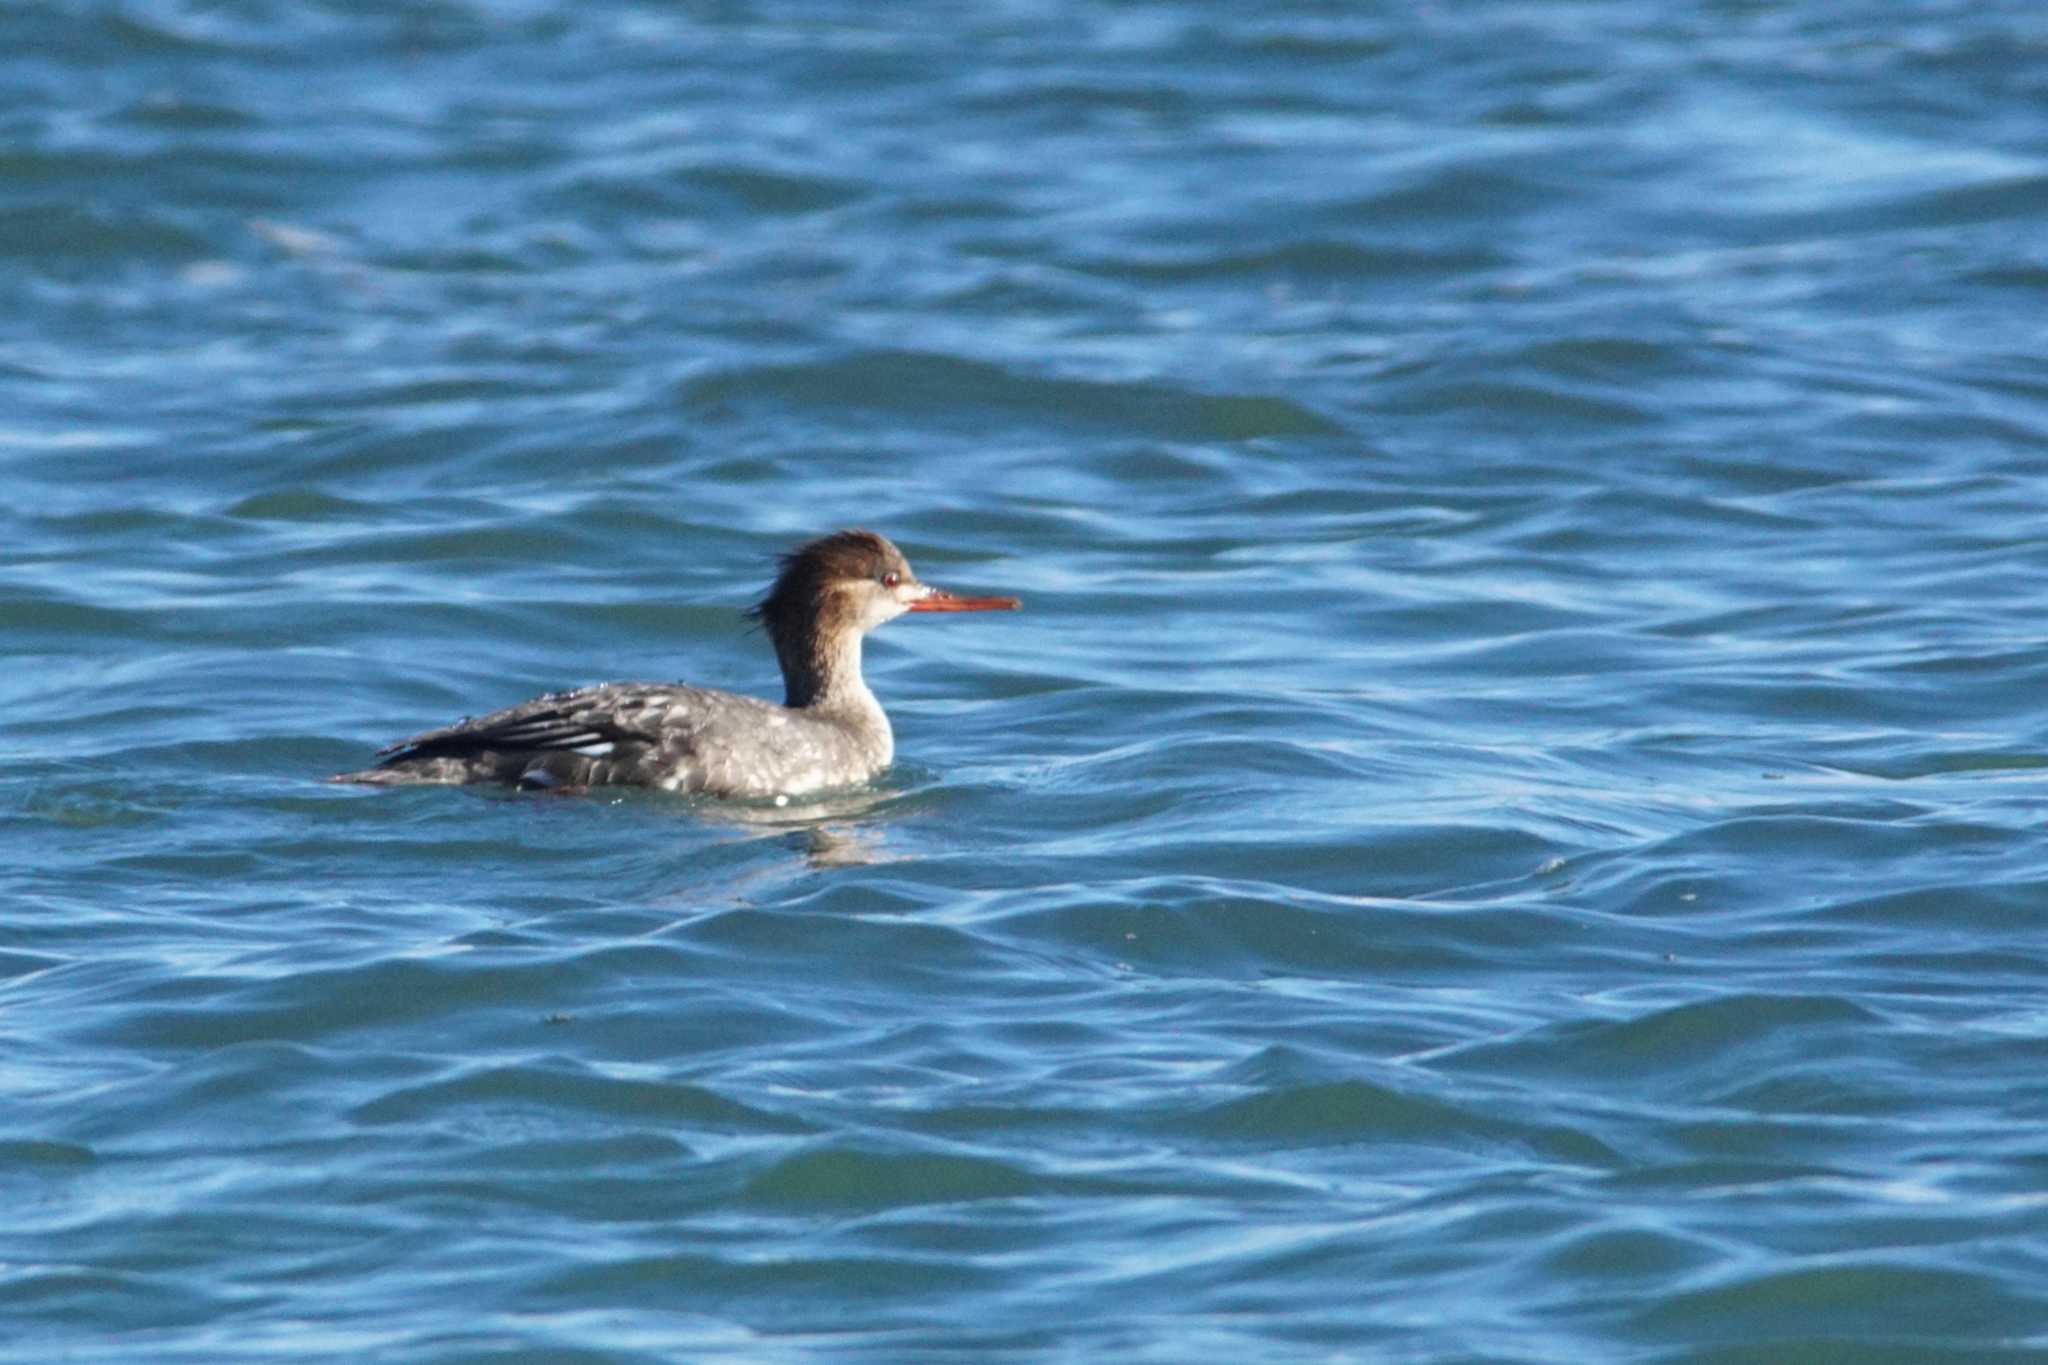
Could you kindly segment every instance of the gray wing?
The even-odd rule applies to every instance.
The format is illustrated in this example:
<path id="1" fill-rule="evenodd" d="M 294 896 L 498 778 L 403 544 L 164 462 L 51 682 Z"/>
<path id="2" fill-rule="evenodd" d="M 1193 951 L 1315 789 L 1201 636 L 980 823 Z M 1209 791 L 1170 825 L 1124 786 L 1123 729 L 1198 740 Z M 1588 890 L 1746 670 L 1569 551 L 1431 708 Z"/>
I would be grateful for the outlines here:
<path id="1" fill-rule="evenodd" d="M 637 785 L 729 795 L 771 794 L 788 776 L 772 764 L 762 771 L 736 769 L 730 759 L 739 739 L 755 735 L 763 722 L 787 721 L 782 708 L 758 699 L 674 684 L 631 683 L 602 685 L 547 695 L 492 713 L 414 735 L 381 751 L 373 768 L 335 775 L 334 781 L 379 785 L 502 782 L 541 788 Z M 706 754 L 724 754 L 728 762 L 707 762 Z M 799 748 L 796 758 L 815 758 L 811 748 Z"/>
<path id="2" fill-rule="evenodd" d="M 386 765 L 432 758 L 476 758 L 488 753 L 550 753 L 573 752 L 622 758 L 635 750 L 644 751 L 661 745 L 660 725 L 666 713 L 672 713 L 683 689 L 607 684 L 542 696 L 502 710 L 418 734 L 379 750 L 378 758 Z"/>

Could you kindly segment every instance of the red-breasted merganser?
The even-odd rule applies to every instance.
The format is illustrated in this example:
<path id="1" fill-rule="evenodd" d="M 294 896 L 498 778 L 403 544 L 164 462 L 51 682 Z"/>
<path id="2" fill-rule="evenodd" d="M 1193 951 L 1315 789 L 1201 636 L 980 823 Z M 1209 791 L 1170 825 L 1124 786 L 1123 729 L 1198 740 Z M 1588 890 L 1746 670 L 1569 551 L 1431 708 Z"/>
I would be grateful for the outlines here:
<path id="1" fill-rule="evenodd" d="M 784 558 L 772 589 L 749 613 L 763 625 L 775 648 L 785 684 L 785 703 L 679 684 L 613 683 L 556 693 L 412 737 L 384 749 L 372 769 L 335 775 L 330 781 L 383 785 L 497 782 L 554 790 L 621 784 L 736 798 L 776 798 L 865 782 L 891 764 L 894 748 L 889 720 L 861 676 L 862 639 L 866 632 L 906 612 L 963 612 L 1018 608 L 1016 597 L 960 597 L 919 581 L 896 545 L 869 530 L 842 530 L 810 542 Z"/>

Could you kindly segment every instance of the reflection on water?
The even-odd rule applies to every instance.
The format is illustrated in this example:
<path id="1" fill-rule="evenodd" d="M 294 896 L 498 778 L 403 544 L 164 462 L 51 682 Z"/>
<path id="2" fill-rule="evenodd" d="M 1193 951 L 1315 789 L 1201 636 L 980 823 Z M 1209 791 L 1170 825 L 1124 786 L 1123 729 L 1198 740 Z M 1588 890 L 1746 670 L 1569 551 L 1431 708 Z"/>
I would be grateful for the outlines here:
<path id="1" fill-rule="evenodd" d="M 898 787 L 869 787 L 831 792 L 778 805 L 769 802 L 735 801 L 628 787 L 578 788 L 535 792 L 490 782 L 443 789 L 441 795 L 476 798 L 526 810 L 543 820 L 553 811 L 565 816 L 586 811 L 592 803 L 670 816 L 696 827 L 725 828 L 740 834 L 739 842 L 779 838 L 801 852 L 817 868 L 867 866 L 904 860 L 910 856 L 889 847 L 888 826 L 906 794 Z M 389 792 L 366 791 L 357 799 L 392 802 Z"/>
<path id="2" fill-rule="evenodd" d="M 814 866 L 821 868 L 870 865 L 903 860 L 906 855 L 890 852 L 880 831 L 843 826 L 819 826 L 806 831 L 804 837 L 807 857 Z"/>
<path id="3" fill-rule="evenodd" d="M 902 860 L 906 855 L 889 851 L 885 817 L 890 806 L 902 795 L 900 791 L 883 788 L 864 788 L 793 801 L 785 805 L 728 803 L 698 805 L 697 810 L 718 821 L 743 828 L 758 836 L 788 835 L 815 868 L 862 866 Z"/>

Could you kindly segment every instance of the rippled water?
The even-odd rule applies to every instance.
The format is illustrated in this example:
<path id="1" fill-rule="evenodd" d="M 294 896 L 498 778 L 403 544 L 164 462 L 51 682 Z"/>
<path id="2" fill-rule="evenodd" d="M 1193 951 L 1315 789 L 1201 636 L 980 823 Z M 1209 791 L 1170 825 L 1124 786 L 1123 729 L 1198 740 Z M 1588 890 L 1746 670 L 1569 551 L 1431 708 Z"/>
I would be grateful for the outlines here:
<path id="1" fill-rule="evenodd" d="M 0 888 L 0 1356 L 20 1361 L 873 1359 L 1990 1361 L 2048 1359 L 2048 724 L 2048 363 L 2048 35 L 2033 4 L 994 4 L 36 0 L 0 17 L 0 639 Z M 774 693 L 768 651 L 739 618 L 778 549 L 844 523 L 888 532 L 934 582 L 1025 597 L 1022 615 L 895 623 L 869 644 L 901 761 L 874 790 L 790 810 L 321 786 L 387 739 L 556 686 L 661 677 Z"/>

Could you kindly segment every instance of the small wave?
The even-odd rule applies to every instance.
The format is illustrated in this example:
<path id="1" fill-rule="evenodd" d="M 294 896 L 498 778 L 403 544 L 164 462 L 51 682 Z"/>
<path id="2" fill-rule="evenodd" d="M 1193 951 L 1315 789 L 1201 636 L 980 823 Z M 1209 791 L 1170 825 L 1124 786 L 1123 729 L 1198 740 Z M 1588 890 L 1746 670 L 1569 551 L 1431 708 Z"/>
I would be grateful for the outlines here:
<path id="1" fill-rule="evenodd" d="M 1219 395 L 1154 383 L 1123 383 L 1021 374 L 991 363 L 925 352 L 883 350 L 814 362 L 729 368 L 687 381 L 681 395 L 693 407 L 714 408 L 770 402 L 837 409 L 878 410 L 927 418 L 946 417 L 977 427 L 1002 418 L 1063 426 L 1079 425 L 1176 439 L 1244 441 L 1263 438 L 1339 436 L 1343 426 L 1298 402 L 1266 394 Z"/>
<path id="2" fill-rule="evenodd" d="M 785 1209 L 844 1212 L 850 1209 L 871 1210 L 993 1199 L 1020 1199 L 1042 1192 L 1042 1183 L 1014 1162 L 967 1156 L 927 1152 L 879 1152 L 831 1147 L 785 1156 L 749 1181 L 745 1197 L 749 1203 Z"/>

